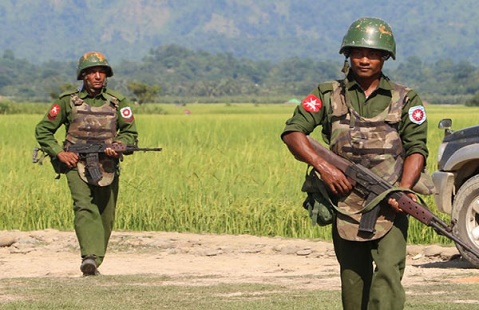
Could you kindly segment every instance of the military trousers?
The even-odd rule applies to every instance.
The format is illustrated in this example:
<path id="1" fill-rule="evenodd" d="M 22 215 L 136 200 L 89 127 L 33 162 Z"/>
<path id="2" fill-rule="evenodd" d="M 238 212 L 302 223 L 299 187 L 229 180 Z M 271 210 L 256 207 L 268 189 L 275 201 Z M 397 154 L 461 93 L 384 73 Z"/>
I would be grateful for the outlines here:
<path id="1" fill-rule="evenodd" d="M 111 185 L 101 187 L 88 184 L 81 179 L 76 169 L 72 169 L 66 175 L 73 202 L 74 220 L 74 228 L 80 247 L 82 258 L 93 255 L 97 257 L 97 261 L 98 267 L 103 262 L 113 227 L 115 216 L 116 205 L 119 189 L 119 177 L 116 176 Z"/>
<path id="2" fill-rule="evenodd" d="M 384 309 L 391 310 L 404 308 L 405 298 L 405 292 L 401 282 L 406 264 L 406 249 L 407 241 L 408 217 L 401 213 L 396 215 L 394 224 L 389 232 L 381 238 L 376 240 L 361 242 L 344 240 L 340 237 L 333 223 L 333 241 L 337 259 L 340 265 L 341 290 L 343 309 L 348 310 L 363 310 Z"/>

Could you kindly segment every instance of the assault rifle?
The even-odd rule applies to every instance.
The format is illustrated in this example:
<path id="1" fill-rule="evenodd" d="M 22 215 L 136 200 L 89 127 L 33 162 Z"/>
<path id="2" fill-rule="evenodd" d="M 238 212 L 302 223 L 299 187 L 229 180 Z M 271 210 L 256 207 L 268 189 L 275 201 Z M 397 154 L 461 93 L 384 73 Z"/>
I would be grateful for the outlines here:
<path id="1" fill-rule="evenodd" d="M 84 159 L 86 164 L 86 168 L 93 183 L 98 183 L 102 178 L 102 174 L 99 165 L 99 154 L 104 153 L 107 148 L 110 148 L 116 152 L 122 154 L 130 154 L 134 152 L 141 151 L 161 151 L 163 148 L 141 148 L 135 145 L 128 145 L 117 143 L 112 144 L 98 143 L 76 143 L 64 148 L 65 151 L 69 152 L 73 152 L 79 154 L 80 159 Z"/>
<path id="2" fill-rule="evenodd" d="M 393 186 L 362 165 L 353 163 L 342 157 L 334 153 L 320 144 L 320 143 L 308 136 L 309 141 L 317 153 L 317 154 L 343 172 L 349 180 L 359 191 L 365 195 L 368 202 L 387 191 L 390 191 L 384 199 L 389 198 L 394 198 L 398 203 L 401 210 L 415 218 L 425 225 L 432 227 L 437 233 L 446 237 L 453 241 L 461 247 L 469 252 L 479 258 L 479 253 L 471 246 L 453 234 L 452 227 L 448 225 L 434 214 L 426 207 L 410 198 L 405 192 L 398 189 L 398 191 L 392 190 Z M 376 207 L 370 211 L 363 213 L 362 217 L 368 214 L 375 216 L 374 223 L 376 219 L 380 207 Z M 366 225 L 365 232 L 372 232 L 367 229 L 371 225 Z"/>
<path id="3" fill-rule="evenodd" d="M 107 148 L 111 148 L 116 152 L 120 154 L 129 154 L 140 151 L 146 152 L 149 151 L 162 151 L 162 148 L 144 148 L 134 145 L 95 143 L 77 143 L 64 148 L 65 151 L 77 153 L 81 159 L 85 160 L 86 164 L 86 168 L 92 180 L 96 183 L 102 179 L 102 175 L 99 166 L 99 154 L 104 153 Z M 65 173 L 69 170 L 65 165 L 56 158 L 51 158 L 51 161 L 58 178 L 59 178 L 61 173 Z M 46 154 L 42 149 L 34 148 L 32 162 L 41 164 Z M 42 151 L 43 153 L 39 159 L 38 156 L 38 151 Z"/>
<path id="4" fill-rule="evenodd" d="M 104 153 L 107 148 L 111 148 L 118 153 L 125 153 L 127 154 L 140 151 L 162 151 L 162 148 L 142 148 L 135 145 L 116 144 L 94 143 L 90 143 L 84 144 L 80 143 L 76 143 L 64 148 L 65 151 L 69 152 L 73 152 L 78 154 L 81 156 L 88 154 L 94 153 L 98 154 L 99 153 Z"/>

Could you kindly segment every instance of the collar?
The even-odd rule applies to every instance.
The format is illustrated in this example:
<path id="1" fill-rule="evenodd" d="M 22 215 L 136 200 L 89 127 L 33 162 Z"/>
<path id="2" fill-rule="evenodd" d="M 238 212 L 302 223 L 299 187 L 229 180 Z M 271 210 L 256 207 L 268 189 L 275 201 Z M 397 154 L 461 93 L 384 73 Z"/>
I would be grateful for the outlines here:
<path id="1" fill-rule="evenodd" d="M 84 99 L 88 97 L 89 97 L 89 95 L 84 86 L 80 86 L 82 87 L 79 87 L 78 97 L 82 98 L 80 99 Z M 100 93 L 96 96 L 94 97 L 106 97 L 104 96 L 105 90 L 105 86 Z M 93 98 L 92 96 L 91 98 Z"/>
<path id="2" fill-rule="evenodd" d="M 382 89 L 390 91 L 394 89 L 390 81 L 390 79 L 381 72 L 380 81 L 378 87 L 378 89 Z M 350 89 L 356 88 L 360 89 L 360 86 L 353 76 L 352 73 L 349 73 L 346 79 L 346 86 L 348 90 L 352 90 Z"/>

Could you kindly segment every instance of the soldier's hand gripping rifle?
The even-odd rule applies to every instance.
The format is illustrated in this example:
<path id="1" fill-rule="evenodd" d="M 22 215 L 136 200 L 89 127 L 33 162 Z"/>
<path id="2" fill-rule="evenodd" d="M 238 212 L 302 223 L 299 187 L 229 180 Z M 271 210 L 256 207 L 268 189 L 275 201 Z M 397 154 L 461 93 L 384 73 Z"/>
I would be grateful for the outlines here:
<path id="1" fill-rule="evenodd" d="M 369 201 L 374 198 L 383 194 L 387 191 L 389 192 L 384 199 L 393 198 L 397 201 L 401 210 L 415 218 L 424 224 L 433 228 L 437 233 L 446 237 L 453 241 L 467 251 L 479 258 L 479 252 L 462 240 L 453 234 L 452 227 L 447 224 L 431 212 L 428 208 L 413 200 L 403 191 L 399 187 L 396 191 L 393 186 L 362 165 L 353 163 L 342 157 L 334 153 L 320 144 L 320 143 L 308 136 L 308 139 L 315 150 L 321 157 L 343 172 L 353 185 L 359 188 L 360 192 L 368 194 L 367 200 Z M 377 206 L 374 210 L 380 210 Z"/>

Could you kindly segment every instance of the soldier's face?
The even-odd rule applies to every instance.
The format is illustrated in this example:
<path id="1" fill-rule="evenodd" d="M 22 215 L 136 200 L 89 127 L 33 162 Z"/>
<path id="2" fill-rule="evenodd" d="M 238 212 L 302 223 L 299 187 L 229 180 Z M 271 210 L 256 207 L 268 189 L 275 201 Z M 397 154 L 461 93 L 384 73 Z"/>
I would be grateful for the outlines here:
<path id="1" fill-rule="evenodd" d="M 384 52 L 375 49 L 363 48 L 353 48 L 350 52 L 351 69 L 357 78 L 362 79 L 360 78 L 368 79 L 375 78 L 379 78 L 385 60 L 384 56 Z"/>
<path id="2" fill-rule="evenodd" d="M 93 90 L 98 90 L 102 89 L 105 84 L 107 75 L 106 69 L 103 67 L 99 66 L 97 67 L 93 67 L 85 69 L 84 79 L 84 83 L 85 81 L 87 87 Z"/>

